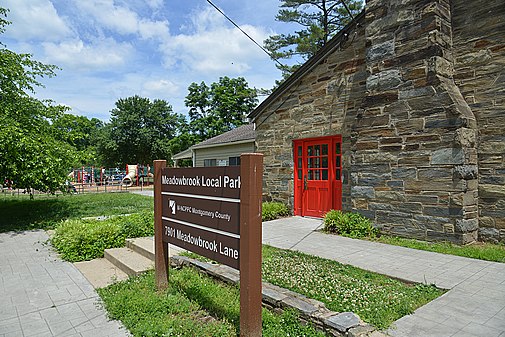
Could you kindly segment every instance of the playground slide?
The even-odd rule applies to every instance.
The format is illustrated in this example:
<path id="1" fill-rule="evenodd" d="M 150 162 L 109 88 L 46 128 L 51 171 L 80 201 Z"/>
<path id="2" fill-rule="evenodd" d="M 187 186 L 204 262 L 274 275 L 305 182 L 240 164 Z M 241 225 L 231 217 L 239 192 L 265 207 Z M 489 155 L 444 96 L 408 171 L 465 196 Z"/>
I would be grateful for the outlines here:
<path id="1" fill-rule="evenodd" d="M 128 174 L 123 178 L 122 183 L 122 184 L 127 186 L 129 187 L 133 185 L 137 174 L 137 165 L 127 165 L 128 167 Z"/>

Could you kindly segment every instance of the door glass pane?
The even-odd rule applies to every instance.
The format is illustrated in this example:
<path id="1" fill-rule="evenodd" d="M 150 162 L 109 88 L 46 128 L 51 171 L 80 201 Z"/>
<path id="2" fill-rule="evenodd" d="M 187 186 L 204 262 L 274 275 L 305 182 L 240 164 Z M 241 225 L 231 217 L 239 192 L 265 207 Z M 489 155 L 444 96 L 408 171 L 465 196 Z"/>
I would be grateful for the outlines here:
<path id="1" fill-rule="evenodd" d="M 311 146 L 309 146 L 307 150 L 307 152 L 308 156 L 312 156 L 313 154 L 313 147 Z"/>
<path id="2" fill-rule="evenodd" d="M 336 171 L 336 180 L 341 180 L 341 171 L 342 170 L 338 169 Z"/>
<path id="3" fill-rule="evenodd" d="M 298 174 L 298 180 L 301 180 L 302 178 L 302 170 L 300 169 L 297 170 Z"/>
<path id="4" fill-rule="evenodd" d="M 315 145 L 314 148 L 314 154 L 315 156 L 319 156 L 320 154 L 320 145 Z"/>
<path id="5" fill-rule="evenodd" d="M 322 168 L 328 168 L 328 159 L 327 157 L 323 157 L 322 160 Z"/>
<path id="6" fill-rule="evenodd" d="M 341 152 L 341 145 L 340 143 L 336 143 L 336 154 L 340 154 Z"/>
<path id="7" fill-rule="evenodd" d="M 298 149 L 297 150 L 298 156 L 302 156 L 302 146 L 298 146 Z"/>
<path id="8" fill-rule="evenodd" d="M 341 167 L 341 158 L 342 157 L 338 156 L 336 158 L 336 167 L 339 168 Z"/>
<path id="9" fill-rule="evenodd" d="M 322 147 L 322 155 L 328 155 L 328 144 L 323 144 Z"/>
<path id="10" fill-rule="evenodd" d="M 314 179 L 315 180 L 320 180 L 320 172 L 319 170 L 315 170 Z"/>
<path id="11" fill-rule="evenodd" d="M 322 180 L 328 180 L 328 170 L 322 170 Z"/>
<path id="12" fill-rule="evenodd" d="M 300 168 L 302 167 L 302 158 L 298 158 L 297 163 L 297 167 Z"/>
<path id="13" fill-rule="evenodd" d="M 312 168 L 313 166 L 313 158 L 308 158 L 308 168 Z"/>
<path id="14" fill-rule="evenodd" d="M 315 168 L 319 168 L 320 166 L 320 158 L 314 158 L 315 162 L 314 166 Z"/>
<path id="15" fill-rule="evenodd" d="M 313 172 L 314 171 L 310 170 L 308 172 L 308 180 L 313 180 Z"/>

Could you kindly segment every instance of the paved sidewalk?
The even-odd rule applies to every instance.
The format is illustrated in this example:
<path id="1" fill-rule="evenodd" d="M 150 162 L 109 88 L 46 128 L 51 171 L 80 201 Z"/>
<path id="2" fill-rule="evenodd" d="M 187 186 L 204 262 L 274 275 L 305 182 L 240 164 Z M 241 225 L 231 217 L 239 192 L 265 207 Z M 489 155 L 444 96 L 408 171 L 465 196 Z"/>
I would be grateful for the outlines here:
<path id="1" fill-rule="evenodd" d="M 324 234 L 313 231 L 321 226 L 321 220 L 298 217 L 292 217 L 263 223 L 263 243 L 282 248 L 297 250 L 409 281 L 434 284 L 440 288 L 451 289 L 446 294 L 420 308 L 413 314 L 399 319 L 387 333 L 392 336 L 419 337 L 449 336 L 466 337 L 505 337 L 505 264 L 478 260 L 429 252 Z"/>
<path id="2" fill-rule="evenodd" d="M 127 332 L 117 321 L 108 321 L 105 311 L 97 306 L 99 299 L 98 295 L 90 284 L 84 277 L 71 263 L 63 262 L 45 243 L 48 237 L 45 231 L 35 231 L 0 233 L 0 337 L 14 336 L 19 337 L 38 336 L 60 336 L 64 337 L 81 336 L 101 337 L 106 336 L 128 336 Z"/>

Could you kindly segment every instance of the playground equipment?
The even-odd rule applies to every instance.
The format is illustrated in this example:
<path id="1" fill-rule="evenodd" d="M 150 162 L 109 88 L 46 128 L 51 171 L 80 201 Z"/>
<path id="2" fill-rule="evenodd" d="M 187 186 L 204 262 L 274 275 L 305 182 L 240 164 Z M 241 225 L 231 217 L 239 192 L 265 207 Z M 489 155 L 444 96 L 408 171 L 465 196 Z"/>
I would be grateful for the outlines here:
<path id="1" fill-rule="evenodd" d="M 126 176 L 122 179 L 122 184 L 127 186 L 128 187 L 132 186 L 134 182 L 136 177 L 138 177 L 137 173 L 138 165 L 127 165 L 127 172 Z"/>
<path id="2" fill-rule="evenodd" d="M 153 173 L 149 165 L 126 165 L 126 170 L 118 168 L 111 168 L 107 169 L 102 167 L 82 167 L 74 169 L 67 175 L 68 185 L 76 188 L 77 192 L 91 191 L 91 189 L 96 189 L 97 193 L 99 186 L 104 186 L 104 191 L 111 190 L 120 190 L 134 186 L 138 186 L 142 187 L 153 183 Z"/>
<path id="3" fill-rule="evenodd" d="M 126 174 L 122 180 L 122 185 L 129 187 L 135 184 L 138 186 L 141 184 L 144 185 L 146 178 L 148 183 L 153 178 L 153 174 L 150 170 L 150 166 L 130 165 L 126 165 Z"/>

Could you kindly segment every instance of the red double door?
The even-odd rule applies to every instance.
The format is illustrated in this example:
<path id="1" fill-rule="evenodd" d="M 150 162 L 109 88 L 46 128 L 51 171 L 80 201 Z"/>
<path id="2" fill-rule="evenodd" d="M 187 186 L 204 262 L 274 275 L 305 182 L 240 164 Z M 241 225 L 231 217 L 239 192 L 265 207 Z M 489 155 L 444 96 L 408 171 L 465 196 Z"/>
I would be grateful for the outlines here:
<path id="1" fill-rule="evenodd" d="M 294 162 L 295 166 L 294 177 L 295 178 L 294 185 L 295 189 L 294 194 L 294 215 L 318 217 L 322 217 L 328 211 L 332 209 L 341 209 L 342 199 L 342 148 L 341 144 L 342 140 L 341 136 L 294 140 Z"/>

